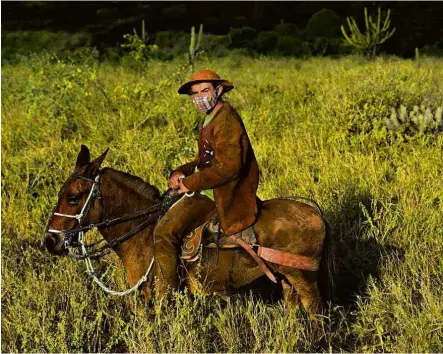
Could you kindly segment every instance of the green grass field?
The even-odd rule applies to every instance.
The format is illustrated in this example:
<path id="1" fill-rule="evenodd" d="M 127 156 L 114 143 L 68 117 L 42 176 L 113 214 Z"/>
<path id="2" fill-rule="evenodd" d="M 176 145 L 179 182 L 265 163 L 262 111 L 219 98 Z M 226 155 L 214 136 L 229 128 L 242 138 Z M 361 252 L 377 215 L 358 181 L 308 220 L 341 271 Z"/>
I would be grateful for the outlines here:
<path id="1" fill-rule="evenodd" d="M 190 76 L 185 60 L 114 66 L 87 58 L 61 62 L 48 55 L 40 55 L 2 66 L 2 249 L 2 303 L 1 348 L 4 352 L 313 352 L 443 352 L 443 134 L 400 135 L 395 140 L 385 126 L 384 118 L 391 115 L 391 107 L 421 105 L 434 108 L 443 106 L 443 61 L 426 58 L 419 62 L 394 58 L 380 58 L 370 63 L 357 57 L 301 60 L 293 59 L 249 58 L 234 54 L 219 60 L 201 58 L 195 69 L 210 68 L 234 83 L 235 89 L 225 96 L 243 118 L 261 169 L 261 180 L 258 195 L 263 199 L 289 195 L 312 197 L 319 203 L 334 230 L 337 244 L 337 302 L 321 319 L 320 331 L 315 332 L 302 311 L 289 312 L 281 302 L 269 307 L 257 300 L 199 296 L 194 300 L 181 296 L 182 305 L 174 312 L 152 319 L 147 318 L 141 297 L 116 298 L 105 295 L 86 275 L 84 264 L 70 259 L 51 256 L 42 245 L 45 226 L 59 189 L 72 171 L 81 144 L 87 144 L 94 158 L 110 146 L 105 165 L 142 177 L 163 191 L 167 188 L 166 177 L 171 169 L 193 158 L 196 148 L 196 123 L 200 116 L 188 97 L 180 97 L 175 90 Z M 111 286 L 122 290 L 128 288 L 123 269 L 114 255 L 99 264 Z"/>

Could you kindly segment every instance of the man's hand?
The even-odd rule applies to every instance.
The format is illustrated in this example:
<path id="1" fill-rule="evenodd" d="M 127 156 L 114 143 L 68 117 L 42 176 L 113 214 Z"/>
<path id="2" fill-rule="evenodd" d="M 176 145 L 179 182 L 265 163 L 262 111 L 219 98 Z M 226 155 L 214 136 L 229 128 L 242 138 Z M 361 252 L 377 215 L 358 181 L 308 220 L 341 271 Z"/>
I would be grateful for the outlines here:
<path id="1" fill-rule="evenodd" d="M 180 178 L 184 178 L 185 176 L 183 173 L 179 172 L 174 172 L 168 181 L 169 188 L 176 189 L 180 188 L 180 184 L 179 180 Z"/>
<path id="2" fill-rule="evenodd" d="M 186 188 L 186 186 L 182 183 L 182 179 L 179 179 L 179 188 L 177 192 L 179 194 L 181 194 L 189 192 L 190 190 Z"/>

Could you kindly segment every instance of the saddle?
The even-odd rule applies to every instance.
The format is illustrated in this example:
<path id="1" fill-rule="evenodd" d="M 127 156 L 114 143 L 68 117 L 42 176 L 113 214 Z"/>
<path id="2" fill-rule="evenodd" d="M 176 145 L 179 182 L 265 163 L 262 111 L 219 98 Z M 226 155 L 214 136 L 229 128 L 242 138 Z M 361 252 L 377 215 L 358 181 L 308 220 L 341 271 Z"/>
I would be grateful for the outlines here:
<path id="1" fill-rule="evenodd" d="M 214 215 L 200 226 L 193 230 L 184 238 L 182 247 L 181 258 L 183 262 L 190 263 L 197 261 L 200 257 L 199 252 L 201 247 L 210 248 L 220 248 L 229 249 L 241 247 L 254 259 L 269 279 L 277 284 L 277 279 L 263 260 L 277 264 L 298 269 L 310 271 L 318 271 L 320 264 L 320 258 L 303 256 L 277 250 L 257 245 L 257 240 L 253 226 L 233 235 L 228 236 L 224 234 L 219 226 L 217 219 L 217 215 Z"/>

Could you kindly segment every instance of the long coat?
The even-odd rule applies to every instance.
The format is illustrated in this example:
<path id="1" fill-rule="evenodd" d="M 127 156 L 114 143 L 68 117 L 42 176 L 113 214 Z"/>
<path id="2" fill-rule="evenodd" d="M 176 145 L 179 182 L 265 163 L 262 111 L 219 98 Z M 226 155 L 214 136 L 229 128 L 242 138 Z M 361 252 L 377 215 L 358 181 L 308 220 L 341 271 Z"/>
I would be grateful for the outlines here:
<path id="1" fill-rule="evenodd" d="M 213 189 L 216 208 L 223 231 L 228 235 L 236 233 L 250 226 L 256 222 L 258 217 L 260 200 L 256 195 L 259 179 L 259 171 L 256 159 L 242 120 L 238 113 L 226 100 L 223 105 L 208 124 L 203 128 L 203 119 L 200 123 L 200 130 L 198 142 L 198 153 L 195 160 L 181 166 L 172 172 L 181 172 L 186 176 L 183 180 L 183 184 L 191 191 L 199 191 L 207 189 Z M 197 165 L 198 171 L 194 172 Z"/>

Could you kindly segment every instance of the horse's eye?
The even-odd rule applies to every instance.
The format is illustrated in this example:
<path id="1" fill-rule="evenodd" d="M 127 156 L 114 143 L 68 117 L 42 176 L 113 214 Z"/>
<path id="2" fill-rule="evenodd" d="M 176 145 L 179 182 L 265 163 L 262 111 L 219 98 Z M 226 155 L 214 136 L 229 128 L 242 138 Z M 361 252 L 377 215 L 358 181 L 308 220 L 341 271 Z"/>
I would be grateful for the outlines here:
<path id="1" fill-rule="evenodd" d="M 78 196 L 68 196 L 67 199 L 68 204 L 72 205 L 76 205 L 78 204 L 80 200 Z"/>

